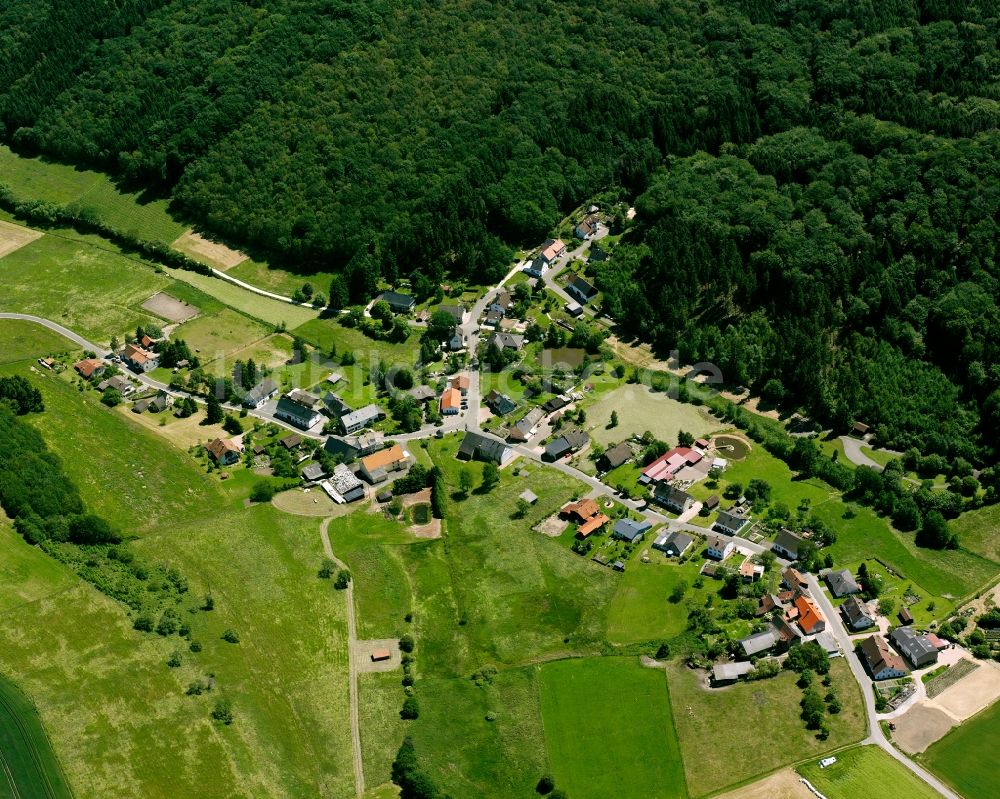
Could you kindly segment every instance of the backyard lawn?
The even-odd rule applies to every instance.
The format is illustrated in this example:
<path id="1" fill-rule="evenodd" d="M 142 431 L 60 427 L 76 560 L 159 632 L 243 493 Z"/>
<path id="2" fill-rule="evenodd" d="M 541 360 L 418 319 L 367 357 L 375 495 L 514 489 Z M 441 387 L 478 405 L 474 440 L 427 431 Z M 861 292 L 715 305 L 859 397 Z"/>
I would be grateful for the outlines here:
<path id="1" fill-rule="evenodd" d="M 664 799 L 683 799 L 687 793 L 665 676 L 662 670 L 643 668 L 635 658 L 600 657 L 558 661 L 540 667 L 541 706 L 545 732 L 545 743 L 556 785 L 576 799 L 601 799 L 612 796 L 624 799 L 643 799 L 653 796 Z"/>
<path id="2" fill-rule="evenodd" d="M 722 689 L 705 688 L 705 674 L 677 663 L 667 666 L 671 699 L 689 790 L 693 797 L 704 796 L 788 764 L 861 740 L 865 736 L 866 724 L 861 694 L 846 662 L 838 658 L 832 664 L 833 685 L 843 705 L 840 714 L 826 716 L 831 735 L 827 741 L 819 741 L 799 717 L 798 709 L 802 694 L 792 673 L 784 672 L 771 679 L 741 683 Z M 724 734 L 726 720 L 737 726 L 742 734 Z M 753 742 L 748 741 L 746 731 L 752 731 Z"/>
<path id="3" fill-rule="evenodd" d="M 821 769 L 816 761 L 800 767 L 798 771 L 829 799 L 852 799 L 863 796 L 905 796 L 909 799 L 937 799 L 940 795 L 933 789 L 877 746 L 862 746 L 836 753 L 837 763 Z M 976 799 L 971 795 L 966 795 L 971 799 Z"/>
<path id="4" fill-rule="evenodd" d="M 967 799 L 991 799 L 996 796 L 998 783 L 996 754 L 1000 745 L 1000 702 L 994 705 L 951 731 L 944 737 L 929 747 L 920 758 L 929 768 Z"/>
<path id="5" fill-rule="evenodd" d="M 0 258 L 0 311 L 32 314 L 56 321 L 96 343 L 107 343 L 113 335 L 121 336 L 139 324 L 149 322 L 162 323 L 158 318 L 140 309 L 140 305 L 153 294 L 165 288 L 172 281 L 165 275 L 157 274 L 151 266 L 120 254 L 109 243 L 99 247 L 83 240 L 72 240 L 49 234 Z"/>

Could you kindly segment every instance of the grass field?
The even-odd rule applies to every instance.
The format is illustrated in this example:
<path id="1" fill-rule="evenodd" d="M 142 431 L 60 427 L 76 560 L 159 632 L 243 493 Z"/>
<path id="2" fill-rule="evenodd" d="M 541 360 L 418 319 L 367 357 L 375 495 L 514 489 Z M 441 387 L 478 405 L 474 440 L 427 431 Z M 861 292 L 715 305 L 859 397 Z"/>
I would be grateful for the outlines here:
<path id="1" fill-rule="evenodd" d="M 420 351 L 419 334 L 415 332 L 402 344 L 394 344 L 369 338 L 356 329 L 346 327 L 331 319 L 314 318 L 292 331 L 307 341 L 317 346 L 322 353 L 329 354 L 334 347 L 338 357 L 346 352 L 354 353 L 358 363 L 366 368 L 383 360 L 390 366 L 397 365 L 412 367 L 418 360 Z"/>
<path id="2" fill-rule="evenodd" d="M 70 341 L 40 325 L 31 322 L 5 319 L 0 321 L 0 365 L 25 360 L 35 361 L 37 357 L 72 352 L 76 346 Z"/>
<path id="3" fill-rule="evenodd" d="M 704 688 L 704 673 L 693 671 L 680 664 L 672 664 L 667 668 L 671 700 L 689 791 L 693 797 L 704 796 L 799 760 L 856 742 L 864 737 L 866 725 L 860 690 L 845 661 L 837 659 L 832 664 L 833 685 L 843 705 L 842 713 L 827 716 L 830 733 L 828 741 L 819 741 L 799 717 L 799 704 L 802 694 L 790 672 L 783 672 L 774 678 L 750 683 L 740 683 L 724 689 Z M 748 745 L 746 734 L 726 734 L 724 726 L 728 721 L 742 731 L 751 731 L 756 745 Z"/>
<path id="4" fill-rule="evenodd" d="M 596 402 L 586 407 L 589 430 L 594 439 L 603 445 L 623 440 L 632 435 L 640 435 L 648 430 L 672 446 L 676 445 L 678 430 L 684 430 L 698 437 L 724 426 L 701 408 L 676 401 L 663 393 L 654 392 L 645 386 L 627 384 L 603 394 Z M 614 428 L 607 428 L 612 411 L 617 411 L 620 423 Z"/>
<path id="5" fill-rule="evenodd" d="M 954 729 L 927 749 L 920 758 L 931 770 L 958 791 L 966 799 L 991 799 L 997 795 L 996 753 L 1000 744 L 1000 702 L 996 704 Z"/>
<path id="6" fill-rule="evenodd" d="M 0 676 L 0 768 L 6 776 L 0 778 L 0 795 L 7 796 L 7 792 L 16 799 L 72 799 L 72 793 L 35 710 L 28 699 L 12 684 Z"/>
<path id="7" fill-rule="evenodd" d="M 298 275 L 276 267 L 249 259 L 227 270 L 227 274 L 239 280 L 274 293 L 290 296 L 306 282 L 311 283 L 316 293 L 327 294 L 334 273 L 318 273 L 311 275 Z"/>
<path id="8" fill-rule="evenodd" d="M 556 784 L 578 799 L 602 799 L 610 796 L 639 799 L 654 796 L 664 799 L 683 799 L 687 794 L 665 677 L 662 670 L 642 668 L 635 658 L 604 657 L 560 661 L 547 664 L 540 669 L 541 704 L 547 750 Z"/>
<path id="9" fill-rule="evenodd" d="M 19 199 L 44 201 L 87 209 L 119 230 L 141 238 L 169 243 L 179 236 L 185 227 L 167 212 L 168 200 L 162 199 L 148 201 L 140 194 L 119 191 L 110 177 L 101 173 L 44 160 L 40 158 L 25 158 L 0 145 L 0 182 L 7 185 Z"/>
<path id="10" fill-rule="evenodd" d="M 822 770 L 817 763 L 808 763 L 797 770 L 829 799 L 852 799 L 863 796 L 905 796 L 909 799 L 937 799 L 939 794 L 905 767 L 876 746 L 863 746 L 836 753 L 837 762 Z"/>
<path id="11" fill-rule="evenodd" d="M 213 314 L 200 316 L 179 326 L 172 335 L 176 338 L 183 338 L 201 360 L 202 366 L 211 371 L 213 362 L 221 361 L 219 373 L 229 374 L 237 353 L 248 349 L 247 357 L 255 357 L 254 347 L 260 347 L 265 356 L 263 363 L 273 363 L 277 359 L 273 356 L 267 357 L 271 347 L 262 347 L 262 343 L 272 332 L 271 328 L 238 312 L 226 308 Z"/>
<path id="12" fill-rule="evenodd" d="M 138 307 L 154 293 L 165 288 L 171 281 L 167 276 L 158 274 L 149 266 L 114 252 L 111 244 L 105 250 L 85 241 L 65 239 L 50 233 L 0 259 L 0 282 L 5 288 L 0 294 L 0 311 L 34 314 L 57 321 L 96 343 L 107 342 L 113 334 L 120 336 L 140 323 L 160 321 Z"/>
<path id="13" fill-rule="evenodd" d="M 958 519 L 951 522 L 952 529 L 958 534 L 961 547 L 996 563 L 1000 563 L 1000 504 L 986 506 L 980 509 L 962 514 Z"/>
<path id="14" fill-rule="evenodd" d="M 176 270 L 171 272 L 171 276 L 198 289 L 232 308 L 272 325 L 284 324 L 290 329 L 294 328 L 316 318 L 317 312 L 311 309 L 262 296 L 219 278 L 188 271 Z"/>

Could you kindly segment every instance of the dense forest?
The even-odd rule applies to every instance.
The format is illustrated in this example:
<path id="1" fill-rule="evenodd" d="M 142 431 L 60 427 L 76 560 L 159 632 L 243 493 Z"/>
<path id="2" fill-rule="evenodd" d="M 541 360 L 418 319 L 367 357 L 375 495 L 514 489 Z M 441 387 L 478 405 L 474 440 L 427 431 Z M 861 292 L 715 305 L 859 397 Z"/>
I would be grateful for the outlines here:
<path id="1" fill-rule="evenodd" d="M 637 223 L 597 276 L 607 307 L 625 328 L 691 360 L 713 360 L 733 380 L 842 426 L 857 418 L 870 423 L 883 443 L 977 460 L 989 455 L 1000 432 L 1000 392 L 997 242 L 1000 73 L 998 6 L 981 0 L 601 0 L 410 0 L 13 0 L 0 6 L 0 135 L 17 149 L 112 170 L 126 182 L 171 194 L 179 210 L 206 228 L 303 270 L 338 270 L 330 298 L 367 299 L 379 277 L 430 287 L 449 272 L 490 280 L 506 270 L 512 245 L 538 243 L 567 209 L 608 188 L 637 199 Z"/>

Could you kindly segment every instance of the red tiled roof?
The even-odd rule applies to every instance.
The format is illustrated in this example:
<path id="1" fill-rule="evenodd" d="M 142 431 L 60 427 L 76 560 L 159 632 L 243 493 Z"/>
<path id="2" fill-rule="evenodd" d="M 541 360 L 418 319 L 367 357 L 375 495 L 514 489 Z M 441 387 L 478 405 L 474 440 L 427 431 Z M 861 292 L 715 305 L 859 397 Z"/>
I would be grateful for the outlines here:
<path id="1" fill-rule="evenodd" d="M 567 504 L 560 511 L 565 515 L 577 517 L 582 523 L 601 513 L 597 504 L 593 499 L 583 499 L 576 502 Z"/>
<path id="2" fill-rule="evenodd" d="M 642 474 L 651 480 L 658 481 L 668 478 L 684 467 L 696 464 L 703 458 L 702 453 L 688 447 L 677 447 L 664 454 L 651 463 L 643 470 Z"/>
<path id="3" fill-rule="evenodd" d="M 610 521 L 609 517 L 602 513 L 598 513 L 597 515 L 592 517 L 578 528 L 577 534 L 581 537 L 586 537 L 602 527 Z"/>
<path id="4" fill-rule="evenodd" d="M 103 362 L 97 359 L 89 358 L 80 361 L 73 365 L 75 369 L 84 378 L 89 379 L 93 374 L 104 366 Z"/>
<path id="5" fill-rule="evenodd" d="M 801 594 L 795 601 L 795 605 L 799 613 L 799 617 L 798 621 L 803 630 L 807 635 L 812 633 L 813 629 L 820 623 L 826 621 L 819 610 L 809 598 Z"/>
<path id="6" fill-rule="evenodd" d="M 441 411 L 452 410 L 456 410 L 460 409 L 461 403 L 461 394 L 459 390 L 455 388 L 448 388 L 443 393 L 440 401 Z"/>

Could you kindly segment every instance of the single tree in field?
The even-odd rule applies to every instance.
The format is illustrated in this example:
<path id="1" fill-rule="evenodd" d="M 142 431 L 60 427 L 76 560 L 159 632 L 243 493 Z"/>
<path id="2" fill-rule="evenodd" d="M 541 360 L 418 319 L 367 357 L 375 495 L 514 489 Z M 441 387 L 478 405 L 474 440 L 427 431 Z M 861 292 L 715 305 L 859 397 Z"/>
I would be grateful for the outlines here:
<path id="1" fill-rule="evenodd" d="M 609 425 L 610 428 L 614 428 L 618 426 L 619 422 L 619 418 L 617 413 L 614 409 L 611 413 Z"/>
<path id="2" fill-rule="evenodd" d="M 207 400 L 207 410 L 205 424 L 215 424 L 221 422 L 224 416 L 223 410 L 218 398 L 213 393 L 209 393 Z"/>
<path id="3" fill-rule="evenodd" d="M 473 480 L 474 480 L 472 472 L 469 468 L 463 468 L 459 474 L 459 486 L 460 492 L 464 495 L 468 495 L 473 487 Z"/>
<path id="4" fill-rule="evenodd" d="M 489 491 L 500 482 L 500 476 L 499 471 L 495 464 L 489 462 L 484 465 L 481 487 L 485 491 Z"/>

